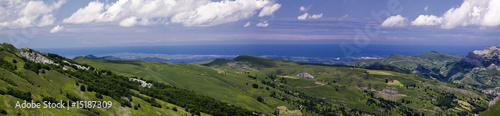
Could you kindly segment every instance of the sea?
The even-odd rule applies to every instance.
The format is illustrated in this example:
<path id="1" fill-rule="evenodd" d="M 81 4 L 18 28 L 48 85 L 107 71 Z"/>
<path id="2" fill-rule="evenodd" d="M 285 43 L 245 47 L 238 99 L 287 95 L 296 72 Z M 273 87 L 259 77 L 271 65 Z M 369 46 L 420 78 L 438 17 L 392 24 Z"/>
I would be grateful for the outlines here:
<path id="1" fill-rule="evenodd" d="M 238 55 L 247 54 L 259 56 L 264 55 L 289 56 L 302 57 L 320 57 L 327 58 L 357 56 L 388 56 L 392 54 L 409 55 L 414 55 L 431 51 L 460 55 L 465 55 L 475 50 L 483 50 L 488 46 L 457 46 L 449 45 L 445 46 L 435 45 L 369 45 L 362 48 L 351 46 L 346 47 L 339 44 L 297 44 L 275 45 L 271 45 L 265 44 L 267 45 L 183 45 L 161 46 L 138 46 L 116 47 L 90 47 L 86 48 L 82 47 L 76 48 L 37 48 L 35 49 L 47 53 L 53 53 L 65 56 L 80 56 L 94 54 L 92 55 L 122 53 L 134 53 L 157 54 L 168 54 L 173 55 L 177 54 L 200 55 Z"/>

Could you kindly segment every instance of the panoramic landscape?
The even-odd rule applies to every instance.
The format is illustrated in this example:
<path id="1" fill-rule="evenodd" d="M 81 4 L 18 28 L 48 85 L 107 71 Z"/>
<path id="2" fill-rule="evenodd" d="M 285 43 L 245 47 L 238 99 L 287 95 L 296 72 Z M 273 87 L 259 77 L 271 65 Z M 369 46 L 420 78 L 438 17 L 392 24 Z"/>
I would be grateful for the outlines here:
<path id="1" fill-rule="evenodd" d="M 445 1 L 385 0 L 381 1 L 363 0 L 157 0 L 5 0 L 0 2 L 0 115 L 81 115 L 198 116 L 245 116 L 249 115 L 270 116 L 384 116 L 391 115 L 402 116 L 446 116 L 450 115 L 469 116 L 495 116 L 500 114 L 500 16 L 500 0 L 469 0 Z"/>

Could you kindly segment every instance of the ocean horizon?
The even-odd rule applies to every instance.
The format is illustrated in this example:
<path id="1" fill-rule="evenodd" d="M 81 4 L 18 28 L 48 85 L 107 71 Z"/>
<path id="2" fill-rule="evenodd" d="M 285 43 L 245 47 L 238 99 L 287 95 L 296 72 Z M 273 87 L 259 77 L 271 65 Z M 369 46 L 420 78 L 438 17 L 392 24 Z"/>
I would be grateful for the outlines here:
<path id="1" fill-rule="evenodd" d="M 475 50 L 482 50 L 488 46 L 450 46 L 428 45 L 370 45 L 360 49 L 359 52 L 355 52 L 349 55 L 344 52 L 339 44 L 298 44 L 276 45 L 264 45 L 258 44 L 256 45 L 186 45 L 164 46 L 138 46 L 116 47 L 98 47 L 76 48 L 36 48 L 36 49 L 46 53 L 53 53 L 65 56 L 74 56 L 97 55 L 120 53 L 133 53 L 156 54 L 163 54 L 176 55 L 180 54 L 193 55 L 240 55 L 247 54 L 259 56 L 268 55 L 302 57 L 315 57 L 330 58 L 347 57 L 376 56 L 385 57 L 392 54 L 409 55 L 414 55 L 430 51 L 434 51 L 451 54 L 464 55 Z"/>

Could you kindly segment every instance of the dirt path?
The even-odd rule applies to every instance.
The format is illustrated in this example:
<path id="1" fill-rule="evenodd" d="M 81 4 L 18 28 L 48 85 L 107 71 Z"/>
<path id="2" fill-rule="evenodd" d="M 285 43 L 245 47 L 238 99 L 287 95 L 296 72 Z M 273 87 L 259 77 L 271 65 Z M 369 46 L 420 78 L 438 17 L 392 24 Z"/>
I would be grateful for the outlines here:
<path id="1" fill-rule="evenodd" d="M 149 70 L 149 67 L 147 67 L 143 70 L 138 70 L 140 71 L 136 72 L 132 74 L 137 74 L 143 72 L 141 71 L 145 71 Z"/>
<path id="2" fill-rule="evenodd" d="M 316 82 L 318 81 L 315 82 L 316 86 L 312 86 L 298 87 L 299 88 L 313 88 L 321 86 L 324 86 L 325 84 L 321 82 Z"/>

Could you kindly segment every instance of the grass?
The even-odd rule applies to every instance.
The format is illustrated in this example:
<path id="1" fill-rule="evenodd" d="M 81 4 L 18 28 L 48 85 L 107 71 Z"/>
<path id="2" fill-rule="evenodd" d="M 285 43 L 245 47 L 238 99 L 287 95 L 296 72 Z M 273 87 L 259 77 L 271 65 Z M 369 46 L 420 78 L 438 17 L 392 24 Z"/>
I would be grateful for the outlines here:
<path id="1" fill-rule="evenodd" d="M 500 102 L 497 101 L 497 102 L 485 111 L 478 114 L 481 116 L 498 116 L 499 113 L 500 115 Z"/>
<path id="2" fill-rule="evenodd" d="M 11 80 L 18 85 L 14 86 L 0 80 L 0 90 L 5 91 L 10 87 L 25 92 L 30 92 L 34 101 L 42 101 L 43 96 L 49 96 L 53 97 L 57 100 L 64 100 L 62 101 L 70 100 L 64 95 L 69 94 L 75 95 L 81 99 L 84 100 L 113 101 L 113 106 L 108 109 L 89 109 L 91 110 L 73 108 L 67 109 L 32 109 L 14 108 L 17 101 L 24 102 L 24 100 L 8 95 L 0 95 L 0 109 L 6 110 L 9 115 L 15 115 L 19 114 L 24 115 L 97 115 L 95 114 L 104 115 L 180 115 L 189 115 L 189 113 L 185 112 L 183 108 L 176 106 L 180 110 L 176 113 L 170 109 L 162 108 L 154 108 L 150 106 L 150 104 L 138 98 L 134 98 L 133 104 L 142 104 L 142 111 L 135 111 L 134 109 L 120 106 L 119 102 L 116 101 L 108 96 L 103 95 L 104 99 L 99 99 L 95 97 L 95 92 L 84 92 L 80 91 L 80 86 L 75 85 L 78 79 L 65 75 L 53 70 L 49 70 L 44 74 L 36 74 L 33 72 L 23 68 L 25 62 L 21 59 L 12 54 L 5 51 L 0 51 L 0 60 L 12 61 L 14 58 L 18 62 L 14 64 L 17 66 L 16 73 L 20 73 L 24 78 L 3 68 L 0 68 L 0 76 Z M 158 100 L 157 101 L 164 106 L 174 106 L 174 105 Z"/>
<path id="3" fill-rule="evenodd" d="M 231 73 L 227 75 L 219 73 L 219 72 L 211 68 L 192 64 L 178 64 L 142 61 L 111 61 L 99 59 L 89 59 L 81 58 L 75 60 L 81 63 L 86 63 L 102 69 L 109 69 L 125 75 L 131 75 L 140 77 L 144 79 L 164 82 L 174 86 L 193 90 L 198 93 L 212 97 L 219 100 L 237 105 L 248 109 L 271 113 L 273 111 L 272 107 L 266 105 L 256 101 L 256 98 L 251 95 L 262 92 L 246 92 L 235 86 L 240 85 L 245 85 L 245 83 L 257 83 L 247 78 L 241 77 L 241 74 L 235 73 Z"/>
<path id="4" fill-rule="evenodd" d="M 282 115 L 297 116 L 303 115 L 301 114 L 303 113 L 299 110 L 290 110 L 285 106 L 278 106 L 277 109 L 279 110 L 279 114 Z"/>
<path id="5" fill-rule="evenodd" d="M 391 81 L 390 81 L 386 84 L 390 85 L 394 85 L 402 87 L 405 86 L 397 80 L 393 80 Z"/>
<path id="6" fill-rule="evenodd" d="M 368 70 L 366 71 L 370 74 L 377 75 L 388 75 L 392 76 L 393 74 L 387 71 L 375 70 Z"/>
<path id="7" fill-rule="evenodd" d="M 157 62 L 141 61 L 111 61 L 99 59 L 77 58 L 75 60 L 81 63 L 86 63 L 102 69 L 108 69 L 119 72 L 125 75 L 131 75 L 138 76 L 142 78 L 161 81 L 178 87 L 190 89 L 198 93 L 205 95 L 236 105 L 253 110 L 255 110 L 270 114 L 274 112 L 278 106 L 283 106 L 297 111 L 298 107 L 290 103 L 268 96 L 274 92 L 284 96 L 283 91 L 272 88 L 265 90 L 267 86 L 261 83 L 261 80 L 274 82 L 282 86 L 292 87 L 289 90 L 299 91 L 311 96 L 324 100 L 337 106 L 346 106 L 370 112 L 374 114 L 383 115 L 395 114 L 397 111 L 380 112 L 385 109 L 377 109 L 377 107 L 366 105 L 368 93 L 364 91 L 377 93 L 381 93 L 384 89 L 396 91 L 395 97 L 385 98 L 392 101 L 401 102 L 402 99 L 411 101 L 403 104 L 427 115 L 432 115 L 437 112 L 430 96 L 445 92 L 450 92 L 455 94 L 459 100 L 465 101 L 458 108 L 466 111 L 470 111 L 465 103 L 472 102 L 466 98 L 475 97 L 480 98 L 482 102 L 476 102 L 476 104 L 485 105 L 487 96 L 470 88 L 464 88 L 458 89 L 456 85 L 437 81 L 425 78 L 412 74 L 407 74 L 387 71 L 362 69 L 358 68 L 343 66 L 304 64 L 278 60 L 265 59 L 246 56 L 237 60 L 217 60 L 204 66 L 189 64 L 177 64 Z M 292 76 L 305 72 L 314 76 L 315 80 L 304 79 Z M 266 78 L 267 75 L 278 75 L 278 81 L 271 80 Z M 264 98 L 264 104 L 255 100 L 259 96 Z M 259 85 L 257 89 L 250 87 L 251 83 Z M 301 111 L 302 114 L 309 115 L 314 115 L 314 113 Z M 246 76 L 256 76 L 256 80 L 251 79 Z M 304 100 L 300 98 L 291 97 L 292 100 Z M 286 80 L 286 83 L 279 82 L 280 78 Z M 261 64 L 255 65 L 255 63 L 270 63 L 268 64 Z M 391 81 L 388 83 L 385 82 L 386 79 Z"/>

